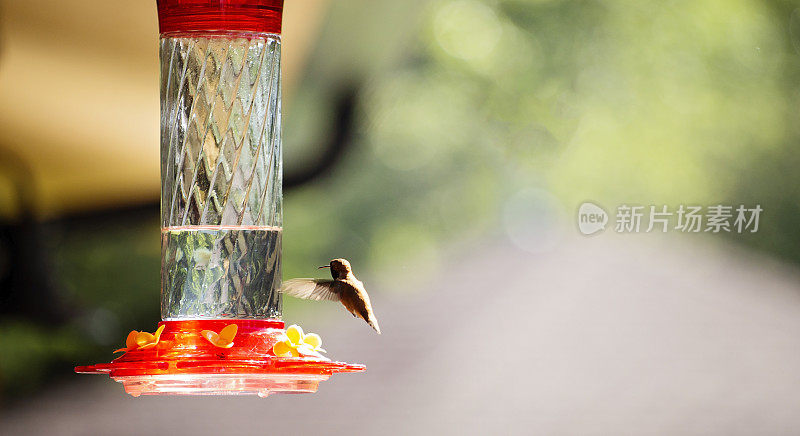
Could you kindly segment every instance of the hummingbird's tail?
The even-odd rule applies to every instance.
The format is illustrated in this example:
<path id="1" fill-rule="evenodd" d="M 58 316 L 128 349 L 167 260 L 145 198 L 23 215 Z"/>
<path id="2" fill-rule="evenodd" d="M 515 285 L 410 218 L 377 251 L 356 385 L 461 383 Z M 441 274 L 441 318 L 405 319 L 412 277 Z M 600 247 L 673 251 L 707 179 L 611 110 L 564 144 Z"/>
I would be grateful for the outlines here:
<path id="1" fill-rule="evenodd" d="M 377 319 L 374 315 L 375 314 L 370 314 L 368 319 L 367 322 L 380 336 L 381 332 Z"/>

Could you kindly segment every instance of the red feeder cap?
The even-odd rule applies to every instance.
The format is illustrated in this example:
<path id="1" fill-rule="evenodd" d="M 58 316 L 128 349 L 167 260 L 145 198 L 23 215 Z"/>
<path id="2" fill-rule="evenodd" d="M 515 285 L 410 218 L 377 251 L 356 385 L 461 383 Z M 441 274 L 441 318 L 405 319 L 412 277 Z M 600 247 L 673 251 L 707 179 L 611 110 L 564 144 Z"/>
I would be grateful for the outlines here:
<path id="1" fill-rule="evenodd" d="M 160 34 L 199 33 L 271 33 L 280 34 L 283 6 L 284 0 L 157 0 Z"/>

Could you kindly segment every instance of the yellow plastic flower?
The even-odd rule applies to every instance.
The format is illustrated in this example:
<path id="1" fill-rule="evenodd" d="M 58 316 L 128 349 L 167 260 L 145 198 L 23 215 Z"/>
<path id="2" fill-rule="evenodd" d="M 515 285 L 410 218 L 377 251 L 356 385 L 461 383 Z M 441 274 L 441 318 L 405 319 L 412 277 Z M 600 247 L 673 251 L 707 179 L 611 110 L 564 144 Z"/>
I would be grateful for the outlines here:
<path id="1" fill-rule="evenodd" d="M 161 335 L 166 325 L 161 325 L 153 334 L 146 332 L 141 332 L 134 330 L 130 332 L 126 339 L 126 347 L 115 350 L 114 353 L 122 351 L 125 352 L 131 351 L 137 349 L 145 349 L 153 347 L 158 344 Z"/>
<path id="2" fill-rule="evenodd" d="M 327 351 L 321 348 L 322 342 L 321 337 L 314 333 L 304 334 L 302 328 L 296 325 L 291 325 L 272 348 L 274 354 L 279 357 L 290 357 L 311 356 L 327 360 L 329 359 L 319 353 Z"/>
<path id="3" fill-rule="evenodd" d="M 201 331 L 201 335 L 207 339 L 213 345 L 220 348 L 230 348 L 233 346 L 233 342 L 238 330 L 238 326 L 235 324 L 230 324 L 225 327 L 218 333 L 208 330 Z"/>

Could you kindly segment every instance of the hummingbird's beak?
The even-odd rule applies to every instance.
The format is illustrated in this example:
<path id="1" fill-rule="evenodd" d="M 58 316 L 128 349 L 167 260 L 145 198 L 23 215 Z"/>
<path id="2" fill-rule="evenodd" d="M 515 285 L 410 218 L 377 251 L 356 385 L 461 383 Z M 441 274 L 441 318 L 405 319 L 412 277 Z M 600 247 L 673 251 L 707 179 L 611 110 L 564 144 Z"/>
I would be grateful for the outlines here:
<path id="1" fill-rule="evenodd" d="M 330 268 L 330 265 L 326 265 L 318 267 L 318 269 L 329 268 Z"/>

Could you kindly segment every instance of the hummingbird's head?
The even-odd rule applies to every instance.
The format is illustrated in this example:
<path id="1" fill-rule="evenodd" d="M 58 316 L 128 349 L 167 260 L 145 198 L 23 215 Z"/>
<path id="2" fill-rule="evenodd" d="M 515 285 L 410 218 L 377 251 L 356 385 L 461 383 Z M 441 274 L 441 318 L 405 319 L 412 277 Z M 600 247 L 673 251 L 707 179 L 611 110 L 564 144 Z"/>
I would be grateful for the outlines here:
<path id="1" fill-rule="evenodd" d="M 338 279 L 342 279 L 346 277 L 351 271 L 351 267 L 349 262 L 346 259 L 340 258 L 338 259 L 334 259 L 327 265 L 319 267 L 320 268 L 330 268 L 332 276 L 334 280 Z"/>

